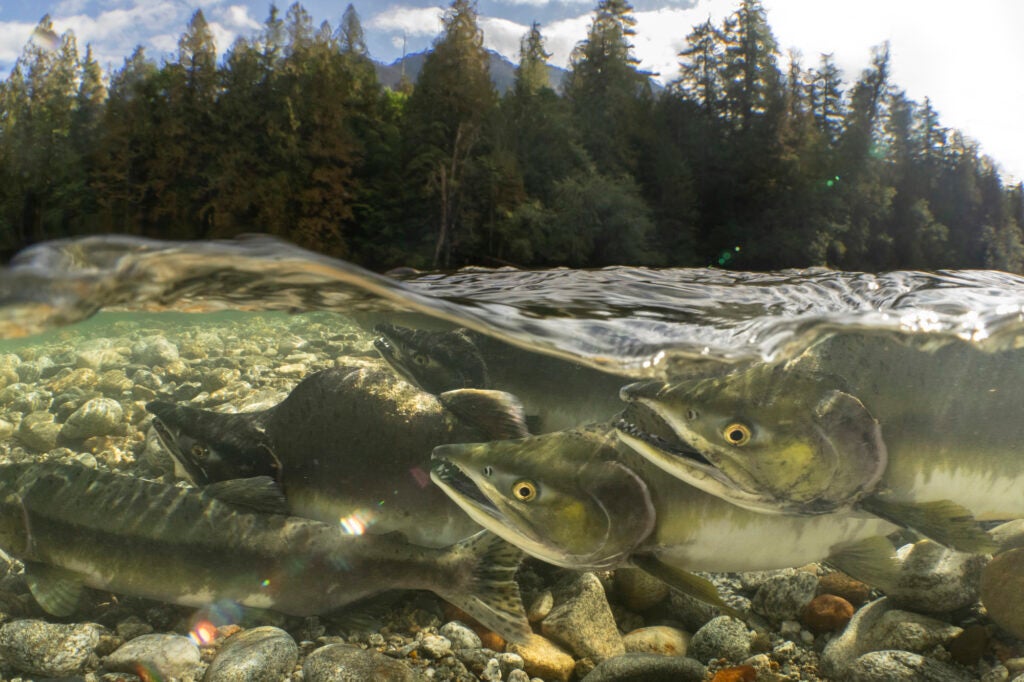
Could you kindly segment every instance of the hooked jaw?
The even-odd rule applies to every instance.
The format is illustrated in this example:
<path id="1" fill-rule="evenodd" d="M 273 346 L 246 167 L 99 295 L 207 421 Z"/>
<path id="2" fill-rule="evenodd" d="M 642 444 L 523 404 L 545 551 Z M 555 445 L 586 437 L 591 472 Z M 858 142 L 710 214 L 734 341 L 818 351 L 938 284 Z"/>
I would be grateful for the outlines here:
<path id="1" fill-rule="evenodd" d="M 748 489 L 742 486 L 687 440 L 675 422 L 677 417 L 658 396 L 666 386 L 661 381 L 631 383 L 621 389 L 620 397 L 631 405 L 615 425 L 620 440 L 647 460 L 671 475 L 703 491 L 741 507 L 764 513 L 778 514 L 786 512 L 775 498 L 760 491 Z"/>

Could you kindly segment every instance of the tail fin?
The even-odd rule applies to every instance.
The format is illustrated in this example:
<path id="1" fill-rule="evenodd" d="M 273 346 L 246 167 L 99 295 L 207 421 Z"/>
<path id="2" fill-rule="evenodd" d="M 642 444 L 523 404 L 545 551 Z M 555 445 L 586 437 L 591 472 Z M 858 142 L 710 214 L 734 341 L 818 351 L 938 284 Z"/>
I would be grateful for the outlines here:
<path id="1" fill-rule="evenodd" d="M 459 563 L 467 562 L 471 570 L 469 580 L 453 586 L 439 586 L 436 591 L 444 598 L 463 610 L 508 641 L 520 643 L 525 642 L 532 632 L 526 616 L 518 585 L 514 579 L 520 563 L 524 555 L 522 551 L 487 531 L 483 531 L 452 547 L 449 551 L 450 560 Z"/>

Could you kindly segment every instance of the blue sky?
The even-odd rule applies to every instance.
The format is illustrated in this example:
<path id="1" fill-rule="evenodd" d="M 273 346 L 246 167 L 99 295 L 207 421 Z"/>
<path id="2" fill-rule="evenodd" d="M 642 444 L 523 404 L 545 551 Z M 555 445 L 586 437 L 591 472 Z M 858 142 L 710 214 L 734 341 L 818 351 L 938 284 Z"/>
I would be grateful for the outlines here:
<path id="1" fill-rule="evenodd" d="M 867 64 L 871 47 L 889 39 L 892 46 L 893 80 L 919 101 L 929 95 L 947 126 L 957 127 L 981 143 L 983 151 L 997 160 L 1009 179 L 1024 180 L 1024 132 L 1019 121 L 1024 98 L 1024 40 L 1020 40 L 1020 27 L 1024 25 L 1024 2 L 1018 0 L 782 0 L 762 0 L 781 49 L 798 48 L 806 66 L 815 64 L 821 52 L 832 52 L 850 80 Z M 144 44 L 152 58 L 172 54 L 192 12 L 202 7 L 223 52 L 236 36 L 254 33 L 267 16 L 270 3 L 263 0 L 0 0 L 0 71 L 7 73 L 42 14 L 50 13 L 59 32 L 73 28 L 81 47 L 90 42 L 102 65 L 117 68 L 137 44 Z M 584 37 L 597 0 L 478 0 L 478 8 L 487 46 L 515 59 L 520 38 L 533 20 L 541 22 L 553 63 L 565 65 L 573 45 Z M 734 9 L 739 0 L 633 0 L 638 22 L 634 48 L 643 68 L 660 74 L 663 81 L 676 77 L 676 56 L 692 26 L 710 17 L 717 21 Z M 437 34 L 443 0 L 355 0 L 373 57 L 388 63 L 402 55 L 403 38 L 410 53 L 427 48 Z M 337 25 L 347 0 L 307 0 L 302 3 L 318 23 L 325 20 Z M 288 4 L 278 4 L 283 14 Z"/>

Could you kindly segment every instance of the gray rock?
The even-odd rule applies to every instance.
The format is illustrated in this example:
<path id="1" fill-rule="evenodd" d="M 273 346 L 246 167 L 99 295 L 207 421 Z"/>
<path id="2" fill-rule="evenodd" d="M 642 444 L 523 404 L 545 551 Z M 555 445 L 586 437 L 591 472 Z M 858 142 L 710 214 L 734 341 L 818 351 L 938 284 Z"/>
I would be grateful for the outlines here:
<path id="1" fill-rule="evenodd" d="M 47 452 L 55 448 L 61 429 L 61 425 L 55 423 L 53 414 L 47 411 L 31 412 L 23 418 L 17 432 L 17 439 L 28 448 L 36 452 Z"/>
<path id="2" fill-rule="evenodd" d="M 133 673 L 141 669 L 162 678 L 179 678 L 196 674 L 201 662 L 199 649 L 189 638 L 177 635 L 165 634 L 143 634 L 127 642 L 104 659 L 103 665 L 108 671 Z"/>
<path id="3" fill-rule="evenodd" d="M 115 368 L 122 367 L 126 364 L 126 357 L 116 350 L 109 348 L 103 349 L 87 349 L 79 351 L 75 355 L 74 363 L 76 367 L 92 369 L 96 371 L 102 371 Z"/>
<path id="4" fill-rule="evenodd" d="M 901 610 L 891 610 L 881 615 L 873 627 L 861 637 L 861 653 L 891 649 L 901 650 L 924 654 L 934 650 L 938 646 L 944 646 L 963 631 L 960 627 L 923 615 Z"/>
<path id="5" fill-rule="evenodd" d="M 407 664 L 374 651 L 365 650 L 346 644 L 331 644 L 313 651 L 306 659 L 302 669 L 304 682 L 414 682 L 418 677 Z"/>
<path id="6" fill-rule="evenodd" d="M 440 635 L 444 636 L 450 643 L 452 649 L 478 649 L 482 647 L 482 643 L 480 637 L 470 628 L 464 624 L 458 621 L 451 621 L 442 626 L 439 631 Z"/>
<path id="7" fill-rule="evenodd" d="M 584 678 L 584 682 L 701 682 L 706 677 L 706 667 L 696 660 L 680 656 L 668 656 L 646 653 L 629 653 L 606 660 L 598 665 Z"/>
<path id="8" fill-rule="evenodd" d="M 989 559 L 983 555 L 975 555 L 954 551 L 929 540 L 922 540 L 916 543 L 902 547 L 896 552 L 901 564 L 896 586 L 888 591 L 888 595 L 896 604 L 917 612 L 934 613 L 947 613 L 974 604 L 979 598 L 981 574 Z"/>
<path id="9" fill-rule="evenodd" d="M 856 659 L 863 654 L 869 652 L 870 633 L 881 620 L 884 615 L 895 608 L 893 602 L 887 598 L 881 598 L 866 605 L 856 612 L 844 631 L 838 636 L 831 640 L 822 652 L 821 663 L 822 671 L 831 678 L 844 679 Z"/>
<path id="10" fill-rule="evenodd" d="M 688 654 L 699 661 L 706 663 L 716 659 L 723 658 L 731 662 L 736 662 L 746 659 L 750 654 L 752 636 L 746 625 L 738 619 L 728 616 L 720 616 L 713 619 L 698 630 L 692 637 L 689 645 Z"/>
<path id="11" fill-rule="evenodd" d="M 561 582 L 553 591 L 555 604 L 540 626 L 544 635 L 565 645 L 580 658 L 589 658 L 597 663 L 626 652 L 600 580 L 592 573 L 587 572 Z"/>
<path id="12" fill-rule="evenodd" d="M 525 665 L 524 659 L 520 655 L 509 652 L 495 654 L 495 658 L 499 664 L 503 676 L 508 677 L 512 671 L 524 669 Z"/>
<path id="13" fill-rule="evenodd" d="M 166 365 L 179 359 L 179 351 L 177 346 L 164 337 L 152 337 L 141 340 L 132 346 L 132 359 L 136 362 L 149 366 Z"/>
<path id="14" fill-rule="evenodd" d="M 101 397 L 89 400 L 69 416 L 65 422 L 60 432 L 61 437 L 71 440 L 83 440 L 89 437 L 111 435 L 123 431 L 124 427 L 124 414 L 121 406 L 117 401 L 107 398 Z"/>
<path id="15" fill-rule="evenodd" d="M 418 650 L 427 657 L 435 659 L 439 659 L 450 653 L 452 649 L 452 643 L 445 636 L 430 634 L 423 634 L 418 644 Z"/>
<path id="16" fill-rule="evenodd" d="M 801 571 L 770 577 L 759 587 L 752 601 L 752 610 L 776 622 L 797 619 L 805 606 L 815 597 L 818 583 L 817 576 Z"/>
<path id="17" fill-rule="evenodd" d="M 0 626 L 0 659 L 18 671 L 39 676 L 60 677 L 82 674 L 87 668 L 95 666 L 97 662 L 95 650 L 100 641 L 101 626 L 89 623 L 81 624 L 53 624 L 38 620 L 19 620 Z"/>
<path id="18" fill-rule="evenodd" d="M 855 660 L 844 679 L 857 682 L 969 682 L 973 677 L 951 665 L 910 652 L 893 650 L 885 650 L 864 654 Z"/>
<path id="19" fill-rule="evenodd" d="M 486 663 L 483 669 L 480 673 L 479 678 L 482 682 L 501 682 L 502 678 L 502 675 L 499 663 L 495 658 L 490 658 Z"/>
<path id="20" fill-rule="evenodd" d="M 271 626 L 262 626 L 236 633 L 227 639 L 210 665 L 204 678 L 204 682 L 273 682 L 283 679 L 292 672 L 298 657 L 298 646 L 289 634 L 279 628 Z"/>
<path id="21" fill-rule="evenodd" d="M 26 384 L 18 383 L 7 387 L 0 394 L 0 403 L 7 404 L 11 411 L 23 414 L 48 410 L 52 402 L 52 396 L 48 392 L 35 389 Z"/>
<path id="22" fill-rule="evenodd" d="M 531 679 L 528 673 L 521 669 L 514 669 L 505 677 L 506 682 L 530 682 Z"/>

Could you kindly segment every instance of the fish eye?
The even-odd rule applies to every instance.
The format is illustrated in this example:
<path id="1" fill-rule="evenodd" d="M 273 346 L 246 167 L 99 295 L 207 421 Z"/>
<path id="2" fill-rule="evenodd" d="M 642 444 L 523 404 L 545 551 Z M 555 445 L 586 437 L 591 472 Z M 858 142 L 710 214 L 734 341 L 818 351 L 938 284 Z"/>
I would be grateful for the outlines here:
<path id="1" fill-rule="evenodd" d="M 747 444 L 751 438 L 751 431 L 749 427 L 744 424 L 738 422 L 728 425 L 723 431 L 723 435 L 725 439 L 730 445 L 737 446 L 742 446 Z"/>
<path id="2" fill-rule="evenodd" d="M 695 410 L 691 408 L 686 411 L 685 415 L 687 420 L 692 421 L 698 419 L 699 413 Z"/>
<path id="3" fill-rule="evenodd" d="M 489 465 L 485 466 L 484 465 L 482 472 L 485 477 L 491 477 L 493 474 L 493 468 Z"/>
<path id="4" fill-rule="evenodd" d="M 421 353 L 417 353 L 413 355 L 413 359 L 416 364 L 422 366 L 426 366 L 429 361 L 428 355 Z"/>
<path id="5" fill-rule="evenodd" d="M 512 487 L 512 494 L 518 501 L 527 502 L 532 501 L 537 496 L 537 489 L 535 484 L 531 481 L 525 479 L 516 482 Z"/>
<path id="6" fill-rule="evenodd" d="M 208 449 L 202 445 L 196 444 L 191 447 L 191 453 L 194 458 L 198 460 L 205 460 L 208 454 Z"/>

